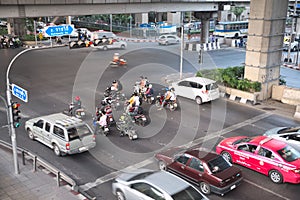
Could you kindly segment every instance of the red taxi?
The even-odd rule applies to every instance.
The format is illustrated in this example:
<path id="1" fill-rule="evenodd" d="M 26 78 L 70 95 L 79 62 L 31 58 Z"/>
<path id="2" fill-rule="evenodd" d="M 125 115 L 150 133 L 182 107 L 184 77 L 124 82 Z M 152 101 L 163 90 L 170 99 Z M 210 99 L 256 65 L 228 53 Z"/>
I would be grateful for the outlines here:
<path id="1" fill-rule="evenodd" d="M 249 137 L 245 136 L 236 136 L 238 137 L 233 137 L 222 140 L 216 147 L 216 152 L 221 155 L 230 162 L 238 164 L 256 171 L 268 176 L 274 183 L 278 183 L 287 182 L 296 184 L 300 183 L 300 153 L 290 146 L 282 141 L 270 138 L 266 136 Z"/>

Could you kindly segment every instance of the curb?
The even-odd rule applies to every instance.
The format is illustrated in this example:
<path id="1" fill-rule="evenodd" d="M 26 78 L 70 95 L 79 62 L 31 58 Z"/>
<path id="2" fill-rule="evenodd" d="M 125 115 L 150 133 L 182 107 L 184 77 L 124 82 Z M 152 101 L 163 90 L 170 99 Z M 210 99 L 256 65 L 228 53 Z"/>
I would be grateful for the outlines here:
<path id="1" fill-rule="evenodd" d="M 292 64 L 284 63 L 283 66 L 285 66 L 285 67 L 297 70 L 300 70 L 300 67 L 299 67 L 294 64 Z"/>
<path id="2" fill-rule="evenodd" d="M 156 39 L 144 39 L 130 38 L 124 38 L 118 37 L 119 40 L 133 42 L 139 43 L 142 42 L 150 42 L 148 43 L 158 42 L 158 40 Z"/>
<path id="3" fill-rule="evenodd" d="M 240 103 L 245 104 L 251 105 L 253 106 L 257 104 L 257 101 L 256 100 L 248 99 L 236 96 L 237 95 L 232 95 L 222 92 L 220 92 L 220 96 L 223 98 L 229 99 L 229 100 Z"/>

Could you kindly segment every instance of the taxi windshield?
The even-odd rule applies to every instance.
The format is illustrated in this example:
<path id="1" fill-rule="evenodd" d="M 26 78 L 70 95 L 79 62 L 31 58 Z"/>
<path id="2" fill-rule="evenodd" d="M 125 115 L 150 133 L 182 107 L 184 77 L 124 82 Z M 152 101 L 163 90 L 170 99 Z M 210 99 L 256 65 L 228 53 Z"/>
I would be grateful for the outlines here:
<path id="1" fill-rule="evenodd" d="M 288 146 L 285 146 L 284 148 L 277 151 L 280 156 L 286 161 L 288 162 L 292 162 L 300 158 L 300 153 L 296 150 L 290 146 L 286 145 Z"/>

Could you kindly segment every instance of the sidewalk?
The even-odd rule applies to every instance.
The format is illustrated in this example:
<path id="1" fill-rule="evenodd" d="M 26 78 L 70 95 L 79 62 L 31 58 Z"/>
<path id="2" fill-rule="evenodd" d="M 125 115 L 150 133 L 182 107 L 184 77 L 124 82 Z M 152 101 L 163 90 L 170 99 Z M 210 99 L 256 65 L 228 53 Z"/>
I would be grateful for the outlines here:
<path id="1" fill-rule="evenodd" d="M 33 172 L 33 167 L 31 163 L 27 162 L 26 161 L 26 165 L 23 165 L 20 158 L 18 159 L 19 165 L 20 174 L 15 174 L 12 152 L 4 148 L 0 148 L 0 200 L 39 200 L 37 199 L 45 200 L 62 200 L 87 199 L 82 195 L 73 191 L 70 186 L 62 183 L 60 187 L 58 187 L 55 177 L 41 169 L 38 168 L 36 172 Z"/>

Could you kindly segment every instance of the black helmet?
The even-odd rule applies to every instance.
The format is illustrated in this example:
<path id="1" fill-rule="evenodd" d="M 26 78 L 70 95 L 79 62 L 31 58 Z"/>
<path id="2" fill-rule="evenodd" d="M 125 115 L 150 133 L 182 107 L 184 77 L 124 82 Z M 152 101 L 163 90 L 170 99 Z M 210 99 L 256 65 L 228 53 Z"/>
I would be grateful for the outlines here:
<path id="1" fill-rule="evenodd" d="M 117 80 L 115 80 L 111 83 L 117 83 Z"/>

